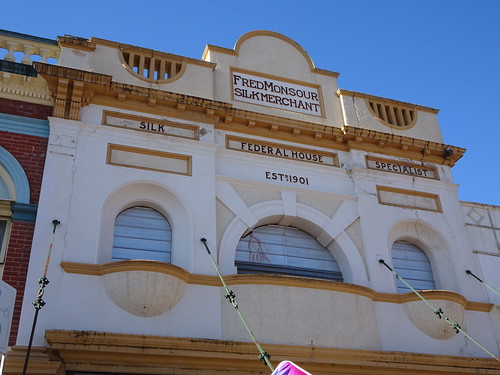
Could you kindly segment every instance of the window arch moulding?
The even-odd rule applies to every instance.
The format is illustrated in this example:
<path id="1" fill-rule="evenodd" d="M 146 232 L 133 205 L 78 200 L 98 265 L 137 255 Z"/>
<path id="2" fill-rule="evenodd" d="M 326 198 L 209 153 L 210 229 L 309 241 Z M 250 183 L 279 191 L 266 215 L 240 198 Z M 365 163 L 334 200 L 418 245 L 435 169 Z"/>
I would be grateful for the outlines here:
<path id="1" fill-rule="evenodd" d="M 192 273 L 192 243 L 191 239 L 192 218 L 181 199 L 166 187 L 151 182 L 135 181 L 115 188 L 109 195 L 102 206 L 98 240 L 98 250 L 97 259 L 99 263 L 106 263 L 111 261 L 112 255 L 115 220 L 120 213 L 129 208 L 140 206 L 150 208 L 160 213 L 169 222 L 171 229 L 171 263 Z"/>
<path id="2" fill-rule="evenodd" d="M 391 252 L 393 244 L 398 241 L 405 241 L 418 247 L 425 255 L 428 259 L 430 263 L 436 288 L 442 290 L 447 290 L 460 293 L 460 290 L 455 270 L 453 266 L 454 262 L 450 250 L 450 246 L 442 235 L 428 223 L 420 219 L 418 221 L 412 220 L 405 220 L 395 223 L 390 230 L 387 236 L 387 240 L 388 258 L 392 259 Z"/>
<path id="3" fill-rule="evenodd" d="M 217 257 L 222 274 L 237 274 L 237 269 L 234 263 L 236 250 L 239 241 L 241 237 L 249 233 L 254 228 L 268 224 L 279 224 L 280 218 L 284 217 L 283 205 L 282 201 L 270 201 L 259 203 L 249 208 L 252 214 L 257 218 L 258 222 L 250 228 L 243 219 L 237 216 L 228 224 L 220 241 Z M 343 231 L 332 236 L 330 243 L 326 244 L 319 240 L 320 244 L 330 251 L 338 263 L 341 272 L 344 278 L 344 282 L 368 286 L 369 284 L 366 269 L 359 250 Z M 296 208 L 297 216 L 291 219 L 289 225 L 293 226 L 310 234 L 318 240 L 318 235 L 323 234 L 324 230 L 331 219 L 313 208 L 296 203 Z"/>
<path id="4" fill-rule="evenodd" d="M 15 157 L 10 154 L 6 149 L 0 146 L 0 166 L 3 168 L 10 178 L 15 188 L 15 195 L 10 198 L 12 200 L 18 203 L 22 203 L 29 204 L 30 196 L 30 192 L 29 183 L 26 175 L 22 167 Z"/>

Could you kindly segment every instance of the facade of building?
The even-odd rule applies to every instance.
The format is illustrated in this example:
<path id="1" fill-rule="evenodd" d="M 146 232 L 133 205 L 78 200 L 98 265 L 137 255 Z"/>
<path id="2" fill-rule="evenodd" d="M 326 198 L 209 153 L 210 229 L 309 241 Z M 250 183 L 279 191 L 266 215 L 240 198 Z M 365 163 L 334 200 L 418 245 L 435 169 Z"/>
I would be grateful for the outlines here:
<path id="1" fill-rule="evenodd" d="M 0 29 L 0 48 L 2 52 L 0 63 L 0 275 L 2 280 L 15 288 L 17 292 L 10 338 L 11 345 L 15 343 L 28 268 L 36 216 L 49 133 L 48 117 L 52 115 L 52 99 L 44 79 L 37 76 L 32 64 L 33 58 L 46 62 L 58 59 L 59 47 L 57 41 L 6 31 Z M 0 329 L 0 337 L 7 335 L 7 329 Z M 0 300 L 0 308 L 6 309 Z"/>
<path id="2" fill-rule="evenodd" d="M 338 73 L 319 69 L 299 44 L 282 35 L 262 30 L 243 35 L 231 49 L 208 45 L 199 60 L 95 38 L 58 37 L 61 58 L 57 65 L 35 62 L 36 71 L 44 79 L 54 101 L 48 146 L 26 285 L 36 285 L 48 261 L 48 249 L 53 242 L 47 275 L 50 282 L 43 297 L 47 303 L 38 317 L 28 369 L 28 374 L 190 374 L 194 372 L 251 374 L 271 372 L 256 358 L 260 355 L 230 303 L 205 248 L 203 238 L 255 336 L 276 365 L 283 360 L 292 360 L 313 374 L 500 374 L 499 363 L 500 317 L 498 296 L 465 272 L 469 270 L 492 285 L 500 285 L 499 260 L 500 208 L 459 201 L 451 169 L 466 150 L 443 143 L 435 109 L 337 88 Z M 26 289 L 16 342 L 7 356 L 5 374 L 19 374 L 27 352 L 37 289 Z M 421 293 L 423 301 L 381 263 L 381 259 Z M 480 346 L 459 333 L 463 328 Z M 61 221 L 54 233 L 53 220 Z"/>

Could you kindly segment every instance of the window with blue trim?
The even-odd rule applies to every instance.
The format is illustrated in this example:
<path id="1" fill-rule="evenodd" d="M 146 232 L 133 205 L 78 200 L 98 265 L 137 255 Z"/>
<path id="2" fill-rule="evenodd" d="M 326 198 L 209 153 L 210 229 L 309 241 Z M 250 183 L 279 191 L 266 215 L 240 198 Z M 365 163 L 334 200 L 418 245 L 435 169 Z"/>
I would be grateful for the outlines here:
<path id="1" fill-rule="evenodd" d="M 313 236 L 297 228 L 274 225 L 266 225 L 255 229 L 248 235 L 240 239 L 236 250 L 235 265 L 239 274 L 279 274 L 326 279 L 338 281 L 343 281 L 342 274 L 336 261 L 331 252 L 319 244 Z"/>
<path id="2" fill-rule="evenodd" d="M 112 261 L 133 259 L 153 260 L 171 263 L 171 227 L 167 219 L 159 212 L 151 208 L 137 206 L 125 210 L 117 216 L 115 222 L 114 237 L 112 255 Z"/>

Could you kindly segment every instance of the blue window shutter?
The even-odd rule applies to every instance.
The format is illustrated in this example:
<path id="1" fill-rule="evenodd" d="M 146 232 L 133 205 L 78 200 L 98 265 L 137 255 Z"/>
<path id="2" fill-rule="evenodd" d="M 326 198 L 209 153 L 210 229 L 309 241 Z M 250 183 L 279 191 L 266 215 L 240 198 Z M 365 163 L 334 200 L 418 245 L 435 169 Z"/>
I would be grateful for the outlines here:
<path id="1" fill-rule="evenodd" d="M 239 273 L 251 273 L 255 274 L 270 273 L 283 274 L 296 276 L 311 277 L 342 281 L 342 275 L 337 263 L 331 253 L 317 242 L 315 238 L 303 231 L 293 227 L 287 227 L 276 225 L 267 225 L 256 229 L 249 235 L 239 241 L 236 252 L 235 264 Z"/>
<path id="2" fill-rule="evenodd" d="M 150 208 L 144 207 L 134 207 L 126 210 L 119 214 L 115 221 L 114 239 L 113 244 L 112 260 L 121 260 L 136 259 L 155 260 L 171 263 L 171 228 L 166 218 L 158 212 Z"/>
<path id="3" fill-rule="evenodd" d="M 414 288 L 417 290 L 424 290 L 435 289 L 435 285 L 431 265 L 428 258 L 422 250 L 413 244 L 405 241 L 396 241 L 392 247 L 392 258 L 395 271 L 403 278 Z M 404 293 L 412 291 L 399 279 L 397 279 L 397 288 L 398 293 Z"/>

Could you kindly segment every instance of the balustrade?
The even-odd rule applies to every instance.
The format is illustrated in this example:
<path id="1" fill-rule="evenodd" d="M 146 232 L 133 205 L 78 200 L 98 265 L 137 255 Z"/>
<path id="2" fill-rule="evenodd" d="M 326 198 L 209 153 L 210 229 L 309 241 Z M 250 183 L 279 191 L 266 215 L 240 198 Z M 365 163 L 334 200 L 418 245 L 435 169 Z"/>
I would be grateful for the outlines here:
<path id="1" fill-rule="evenodd" d="M 40 77 L 36 77 L 36 72 L 31 66 L 34 61 L 38 61 L 50 64 L 57 64 L 60 57 L 60 48 L 57 41 L 9 31 L 0 29 L 0 65 L 2 68 L 0 71 L 0 96 L 17 100 L 25 100 L 28 96 L 31 101 L 42 104 L 51 105 L 53 102 L 44 79 Z"/>
<path id="2" fill-rule="evenodd" d="M 0 59 L 11 62 L 16 62 L 31 65 L 33 61 L 40 61 L 44 63 L 57 64 L 60 54 L 60 49 L 56 40 L 52 40 L 13 32 L 5 30 L 0 30 Z"/>

